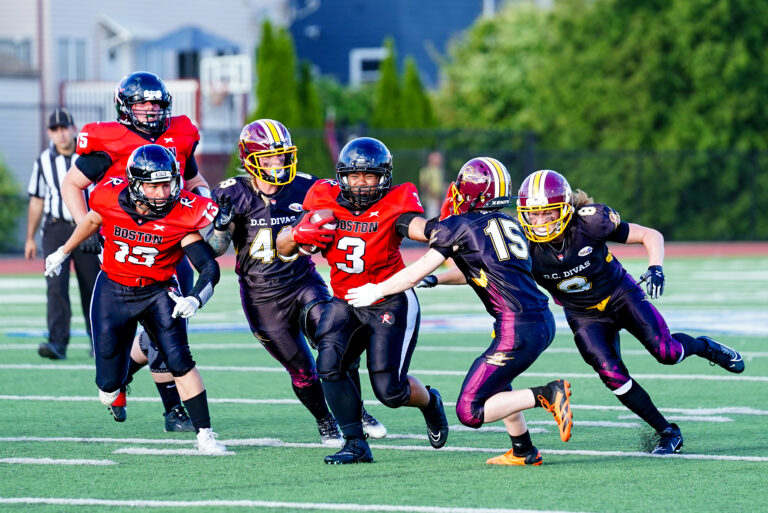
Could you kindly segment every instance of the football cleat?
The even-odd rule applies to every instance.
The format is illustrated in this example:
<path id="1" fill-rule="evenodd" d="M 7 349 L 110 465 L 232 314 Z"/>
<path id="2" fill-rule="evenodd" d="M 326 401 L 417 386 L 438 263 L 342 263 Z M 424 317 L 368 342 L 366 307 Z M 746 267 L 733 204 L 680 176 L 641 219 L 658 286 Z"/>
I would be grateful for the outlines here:
<path id="1" fill-rule="evenodd" d="M 126 403 L 126 392 L 121 389 L 118 394 L 114 401 L 108 406 L 108 410 L 111 414 L 116 422 L 123 422 L 127 419 Z"/>
<path id="2" fill-rule="evenodd" d="M 38 354 L 42 357 L 48 358 L 54 360 L 61 360 L 66 359 L 66 346 L 61 345 L 52 343 L 41 343 L 38 348 Z"/>
<path id="3" fill-rule="evenodd" d="M 548 384 L 553 393 L 552 395 L 553 399 L 552 404 L 540 395 L 538 398 L 544 408 L 551 413 L 552 413 L 558 426 L 561 440 L 566 442 L 570 439 L 572 423 L 572 412 L 570 405 L 569 398 L 571 394 L 570 383 L 565 380 L 556 380 Z"/>
<path id="4" fill-rule="evenodd" d="M 224 454 L 228 451 L 225 446 L 215 439 L 219 436 L 209 428 L 201 428 L 196 436 L 197 440 L 197 447 L 200 452 L 207 454 Z"/>
<path id="5" fill-rule="evenodd" d="M 733 349 L 718 342 L 707 336 L 701 336 L 697 338 L 706 342 L 707 345 L 706 352 L 701 356 L 710 361 L 711 365 L 718 365 L 732 373 L 741 373 L 745 370 L 745 365 L 741 356 L 738 352 Z"/>
<path id="6" fill-rule="evenodd" d="M 102 403 L 106 406 L 110 406 L 117 398 L 120 393 L 119 389 L 112 392 L 106 392 L 100 389 L 99 390 L 99 398 Z"/>
<path id="7" fill-rule="evenodd" d="M 496 457 L 491 458 L 486 461 L 487 464 L 496 465 L 509 465 L 522 466 L 526 465 L 533 466 L 538 466 L 542 465 L 542 458 L 540 453 L 534 446 L 531 451 L 519 456 L 514 454 L 514 449 L 511 449 L 504 454 Z"/>
<path id="8" fill-rule="evenodd" d="M 429 394 L 435 397 L 434 406 L 421 409 L 423 415 L 427 426 L 427 431 L 429 442 L 433 448 L 438 449 L 445 445 L 449 431 L 448 423 L 440 393 L 437 389 L 426 387 Z"/>
<path id="9" fill-rule="evenodd" d="M 375 418 L 363 407 L 362 410 L 362 424 L 364 433 L 370 438 L 379 439 L 386 437 L 387 433 L 387 428 Z"/>
<path id="10" fill-rule="evenodd" d="M 335 448 L 341 448 L 343 445 L 343 439 L 339 430 L 338 424 L 332 413 L 329 413 L 326 418 L 317 421 L 318 431 L 321 437 L 321 442 L 323 446 Z"/>
<path id="11" fill-rule="evenodd" d="M 361 463 L 373 463 L 373 457 L 368 444 L 365 439 L 359 438 L 345 438 L 345 442 L 341 450 L 334 454 L 326 456 L 323 461 L 327 464 L 333 464 L 335 465 Z"/>
<path id="12" fill-rule="evenodd" d="M 182 405 L 178 405 L 165 414 L 164 415 L 165 421 L 164 432 L 194 432 L 195 430 L 192 422 L 187 413 Z"/>
<path id="13" fill-rule="evenodd" d="M 651 454 L 658 455 L 668 455 L 676 453 L 683 447 L 683 439 L 681 431 L 677 425 L 673 423 L 666 429 L 659 433 L 660 437 L 656 447 L 651 452 Z"/>

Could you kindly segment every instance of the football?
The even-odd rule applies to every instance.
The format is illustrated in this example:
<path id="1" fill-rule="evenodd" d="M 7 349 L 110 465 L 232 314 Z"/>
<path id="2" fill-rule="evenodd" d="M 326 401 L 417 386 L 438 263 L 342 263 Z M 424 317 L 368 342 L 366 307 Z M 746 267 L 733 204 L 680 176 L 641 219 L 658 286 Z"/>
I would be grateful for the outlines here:
<path id="1" fill-rule="evenodd" d="M 335 216 L 332 209 L 319 209 L 321 210 L 314 211 L 310 213 L 310 222 L 316 222 L 328 217 L 332 217 L 334 220 L 324 224 L 323 228 L 335 230 L 337 226 Z M 311 255 L 320 251 L 320 248 L 314 245 L 304 244 L 300 244 L 298 249 L 301 254 L 306 255 Z"/>

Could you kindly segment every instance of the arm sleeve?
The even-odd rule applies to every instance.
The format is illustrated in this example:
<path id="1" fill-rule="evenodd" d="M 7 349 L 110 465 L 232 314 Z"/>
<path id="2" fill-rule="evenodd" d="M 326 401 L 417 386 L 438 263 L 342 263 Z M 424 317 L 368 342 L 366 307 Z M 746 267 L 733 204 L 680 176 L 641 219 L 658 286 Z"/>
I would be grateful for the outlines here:
<path id="1" fill-rule="evenodd" d="M 195 148 L 198 146 L 196 142 L 189 157 L 186 162 L 183 176 L 185 180 L 189 180 L 193 178 L 199 174 L 199 170 L 196 161 L 194 153 Z"/>
<path id="2" fill-rule="evenodd" d="M 616 230 L 606 239 L 613 242 L 626 243 L 628 237 L 629 231 L 629 224 L 623 221 L 622 220 Z"/>
<path id="3" fill-rule="evenodd" d="M 215 259 L 212 249 L 203 239 L 183 247 L 183 250 L 199 274 L 198 278 L 194 286 L 189 295 L 194 296 L 200 303 L 200 307 L 204 306 L 213 294 L 213 289 L 220 279 L 220 269 L 218 263 Z"/>
<path id="4" fill-rule="evenodd" d="M 395 231 L 400 237 L 407 238 L 409 231 L 409 226 L 412 220 L 416 217 L 420 217 L 417 213 L 413 212 L 405 212 L 398 217 L 395 223 Z"/>
<path id="5" fill-rule="evenodd" d="M 109 168 L 112 164 L 112 158 L 105 152 L 97 151 L 92 153 L 81 155 L 75 160 L 75 166 L 89 179 L 95 183 L 99 182 L 104 176 Z"/>

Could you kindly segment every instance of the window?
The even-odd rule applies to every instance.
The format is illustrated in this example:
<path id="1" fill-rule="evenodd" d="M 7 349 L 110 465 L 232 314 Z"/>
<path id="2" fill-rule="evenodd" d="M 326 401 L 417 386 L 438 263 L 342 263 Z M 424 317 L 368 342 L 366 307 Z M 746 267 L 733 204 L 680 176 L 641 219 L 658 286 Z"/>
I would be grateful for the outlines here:
<path id="1" fill-rule="evenodd" d="M 200 77 L 200 56 L 198 51 L 194 50 L 192 51 L 181 51 L 178 55 L 178 77 L 182 79 L 187 78 L 191 78 L 195 79 Z"/>
<path id="2" fill-rule="evenodd" d="M 379 68 L 381 63 L 388 55 L 388 50 L 382 46 L 378 48 L 358 48 L 350 50 L 349 59 L 349 83 L 353 86 L 357 86 L 369 82 L 373 82 L 377 80 L 379 75 Z"/>
<path id="3" fill-rule="evenodd" d="M 0 38 L 0 53 L 12 56 L 18 61 L 32 68 L 31 39 L 27 38 L 23 39 L 9 38 Z"/>
<path id="4" fill-rule="evenodd" d="M 80 81 L 85 80 L 86 76 L 85 70 L 86 66 L 86 43 L 84 39 L 64 38 L 59 38 L 57 48 L 57 64 L 59 72 L 59 79 L 62 81 Z"/>

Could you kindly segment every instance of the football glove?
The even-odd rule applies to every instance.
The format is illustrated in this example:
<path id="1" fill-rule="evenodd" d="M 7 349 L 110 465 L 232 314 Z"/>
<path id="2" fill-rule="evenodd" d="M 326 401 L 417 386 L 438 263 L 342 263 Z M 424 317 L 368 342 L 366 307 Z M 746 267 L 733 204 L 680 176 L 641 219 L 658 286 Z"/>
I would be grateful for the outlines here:
<path id="1" fill-rule="evenodd" d="M 665 278 L 663 273 L 662 266 L 656 265 L 648 266 L 648 269 L 640 278 L 639 284 L 645 281 L 646 283 L 646 291 L 648 296 L 653 299 L 660 297 L 663 293 L 664 289 Z"/>
<path id="2" fill-rule="evenodd" d="M 434 275 L 426 275 L 416 286 L 416 288 L 432 288 L 438 285 L 438 278 Z"/>
<path id="3" fill-rule="evenodd" d="M 65 253 L 60 246 L 60 248 L 46 258 L 44 275 L 47 277 L 57 276 L 60 274 L 62 265 L 70 255 L 69 253 Z"/>
<path id="4" fill-rule="evenodd" d="M 451 182 L 448 186 L 445 198 L 441 207 L 440 212 L 439 220 L 443 220 L 448 217 L 454 214 L 453 207 L 453 188 L 454 182 Z"/>
<path id="5" fill-rule="evenodd" d="M 222 195 L 217 202 L 219 207 L 219 211 L 214 221 L 214 229 L 217 231 L 226 231 L 233 218 L 233 212 L 231 198 L 227 195 Z"/>
<path id="6" fill-rule="evenodd" d="M 360 287 L 350 289 L 345 297 L 349 304 L 356 308 L 369 306 L 383 297 L 381 293 L 379 285 L 370 283 L 368 283 Z"/>
<path id="7" fill-rule="evenodd" d="M 101 253 L 101 237 L 98 233 L 94 233 L 78 245 L 78 247 L 83 253 L 90 254 L 97 254 Z"/>
<path id="8" fill-rule="evenodd" d="M 181 317 L 186 319 L 192 317 L 200 307 L 200 303 L 196 297 L 190 296 L 183 297 L 177 294 L 173 290 L 169 290 L 168 293 L 171 298 L 176 304 L 172 313 L 173 318 Z"/>
<path id="9" fill-rule="evenodd" d="M 299 244 L 313 245 L 323 249 L 333 240 L 335 230 L 324 228 L 323 225 L 334 221 L 334 217 L 329 217 L 313 222 L 310 221 L 311 215 L 305 215 L 297 226 L 293 227 L 292 232 L 294 241 Z"/>

